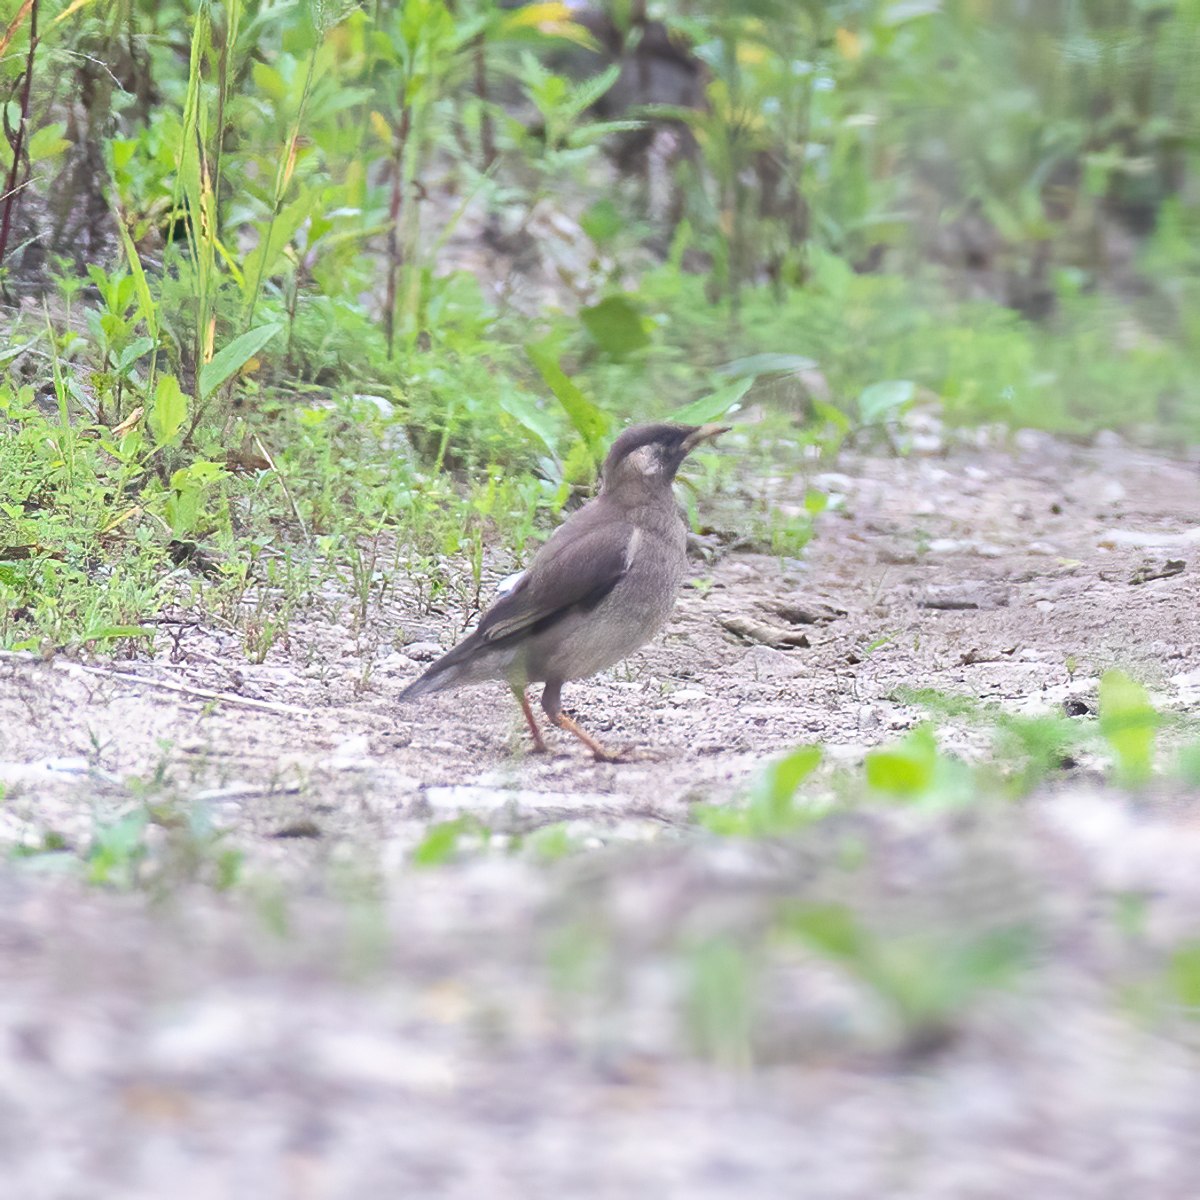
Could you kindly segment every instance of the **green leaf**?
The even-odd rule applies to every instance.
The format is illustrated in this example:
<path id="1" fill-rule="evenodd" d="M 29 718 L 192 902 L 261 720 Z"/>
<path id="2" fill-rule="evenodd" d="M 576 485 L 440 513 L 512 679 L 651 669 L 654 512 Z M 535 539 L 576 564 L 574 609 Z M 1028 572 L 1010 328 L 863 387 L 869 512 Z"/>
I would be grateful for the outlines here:
<path id="1" fill-rule="evenodd" d="M 213 483 L 226 476 L 227 471 L 221 464 L 208 461 L 197 461 L 190 466 L 174 472 L 170 479 L 171 493 L 167 498 L 165 507 L 167 520 L 176 537 L 183 537 L 197 528 L 204 513 L 204 498 L 206 489 Z"/>
<path id="2" fill-rule="evenodd" d="M 199 389 L 201 399 L 206 399 L 238 372 L 274 337 L 283 329 L 282 323 L 272 322 L 248 331 L 229 343 L 201 368 L 199 375 Z"/>
<path id="3" fill-rule="evenodd" d="M 187 467 L 176 471 L 170 476 L 170 486 L 178 492 L 198 491 L 225 477 L 228 473 L 225 467 L 220 463 L 204 460 L 198 460 Z"/>
<path id="4" fill-rule="evenodd" d="M 166 518 L 175 537 L 182 538 L 191 533 L 198 523 L 201 510 L 202 493 L 197 490 L 188 490 L 170 494 L 166 500 L 165 509 Z"/>
<path id="5" fill-rule="evenodd" d="M 918 759 L 907 753 L 896 751 L 877 751 L 867 755 L 866 770 L 868 784 L 873 789 L 907 796 L 918 794 L 927 787 L 932 777 L 932 765 Z"/>
<path id="6" fill-rule="evenodd" d="M 621 72 L 621 64 L 614 63 L 603 72 L 580 85 L 572 91 L 569 99 L 564 106 L 565 112 L 572 117 L 577 116 L 599 100 L 615 83 Z"/>
<path id="7" fill-rule="evenodd" d="M 804 822 L 808 814 L 797 813 L 794 802 L 795 793 L 799 786 L 819 765 L 823 752 L 820 746 L 813 745 L 800 747 L 768 767 L 757 782 L 746 814 L 747 832 L 755 836 L 771 837 L 785 834 Z"/>
<path id="8" fill-rule="evenodd" d="M 529 847 L 540 860 L 547 862 L 553 862 L 568 856 L 580 849 L 581 844 L 573 837 L 567 824 L 563 822 L 541 828 L 534 833 L 528 840 Z"/>
<path id="9" fill-rule="evenodd" d="M 916 384 L 908 380 L 891 380 L 877 383 L 869 386 L 859 396 L 858 403 L 860 418 L 865 425 L 877 424 L 897 414 L 914 400 L 916 393 Z"/>
<path id="10" fill-rule="evenodd" d="M 288 91 L 286 82 L 280 72 L 262 62 L 254 62 L 252 69 L 252 75 L 255 86 L 278 106 L 282 106 L 286 103 Z"/>
<path id="11" fill-rule="evenodd" d="M 869 788 L 899 800 L 935 809 L 958 806 L 972 802 L 979 795 L 980 781 L 976 772 L 959 758 L 939 752 L 932 725 L 921 725 L 910 732 L 900 743 L 866 755 L 865 772 Z"/>
<path id="12" fill-rule="evenodd" d="M 431 827 L 422 841 L 413 852 L 413 863 L 419 866 L 433 866 L 445 864 L 455 855 L 462 828 L 461 820 L 441 823 Z"/>
<path id="13" fill-rule="evenodd" d="M 37 344 L 37 340 L 33 339 L 27 342 L 7 347 L 0 349 L 0 367 L 5 366 L 14 360 L 26 351 Z"/>
<path id="14" fill-rule="evenodd" d="M 821 746 L 802 746 L 768 766 L 755 782 L 748 805 L 697 805 L 691 813 L 697 823 L 719 836 L 772 838 L 786 835 L 813 819 L 814 809 L 796 809 L 794 798 L 799 786 L 820 763 L 823 753 Z"/>
<path id="15" fill-rule="evenodd" d="M 929 790 L 933 782 L 937 761 L 937 747 L 932 730 L 927 726 L 919 726 L 895 747 L 871 752 L 866 757 L 865 763 L 867 783 L 872 789 L 911 798 Z"/>
<path id="16" fill-rule="evenodd" d="M 140 314 L 145 321 L 152 340 L 157 343 L 159 329 L 157 308 L 155 304 L 136 248 L 129 232 L 119 214 L 114 211 L 113 216 L 135 285 L 135 292 L 138 298 Z"/>
<path id="17" fill-rule="evenodd" d="M 1114 755 L 1118 773 L 1126 784 L 1137 785 L 1148 779 L 1152 769 L 1154 745 L 1160 718 L 1151 703 L 1146 689 L 1123 672 L 1115 669 L 1104 673 L 1099 686 L 1100 731 Z"/>
<path id="18" fill-rule="evenodd" d="M 681 423 L 701 425 L 718 419 L 735 409 L 753 385 L 755 377 L 751 376 L 732 383 L 670 413 L 667 419 Z"/>
<path id="19" fill-rule="evenodd" d="M 695 805 L 692 810 L 692 819 L 702 827 L 721 837 L 739 837 L 746 836 L 748 832 L 748 824 L 745 811 L 730 805 Z"/>
<path id="20" fill-rule="evenodd" d="M 154 339 L 147 337 L 141 337 L 130 343 L 120 354 L 117 361 L 117 369 L 119 373 L 124 374 L 142 357 L 152 349 L 155 344 Z"/>
<path id="21" fill-rule="evenodd" d="M 819 745 L 801 746 L 769 767 L 765 777 L 772 798 L 791 797 L 800 785 L 819 765 L 823 756 L 823 748 Z"/>
<path id="22" fill-rule="evenodd" d="M 599 246 L 607 244 L 624 228 L 625 223 L 615 203 L 610 198 L 603 198 L 589 207 L 580 220 L 581 227 L 591 240 Z"/>
<path id="23" fill-rule="evenodd" d="M 813 415 L 816 420 L 825 423 L 837 435 L 844 435 L 851 429 L 852 423 L 848 416 L 835 406 L 826 402 L 814 399 L 812 403 Z"/>
<path id="24" fill-rule="evenodd" d="M 129 165 L 140 145 L 140 139 L 135 138 L 127 139 L 115 139 L 109 139 L 108 144 L 112 166 L 117 170 L 121 170 Z"/>
<path id="25" fill-rule="evenodd" d="M 756 377 L 767 374 L 777 374 L 790 373 L 815 369 L 818 365 L 815 360 L 801 355 L 782 353 L 761 353 L 737 359 L 716 368 L 716 373 L 737 378 Z"/>
<path id="26" fill-rule="evenodd" d="M 794 908 L 787 912 L 782 922 L 783 927 L 826 956 L 843 961 L 852 960 L 863 956 L 867 940 L 854 915 L 845 907 L 837 904 L 819 905 L 814 904 Z"/>
<path id="27" fill-rule="evenodd" d="M 1176 998 L 1195 1016 L 1200 1016 L 1200 942 L 1191 942 L 1179 948 L 1171 957 L 1167 970 L 1168 982 Z"/>
<path id="28" fill-rule="evenodd" d="M 83 634 L 81 640 L 85 642 L 114 640 L 124 638 L 153 637 L 156 632 L 154 628 L 128 625 L 112 625 L 91 629 Z"/>
<path id="29" fill-rule="evenodd" d="M 32 133 L 28 143 L 28 152 L 31 163 L 35 163 L 59 155 L 71 145 L 70 141 L 62 136 L 65 131 L 65 124 L 61 122 L 54 122 L 43 126 Z"/>
<path id="30" fill-rule="evenodd" d="M 700 943 L 691 950 L 690 961 L 691 974 L 688 998 L 688 1014 L 692 1035 L 699 1050 L 725 1062 L 743 1064 L 749 1060 L 756 993 L 755 972 L 744 945 L 727 936 L 718 936 Z"/>
<path id="31" fill-rule="evenodd" d="M 1189 787 L 1200 788 L 1200 741 L 1183 747 L 1179 754 L 1176 765 L 1176 773 Z"/>
<path id="32" fill-rule="evenodd" d="M 627 120 L 596 121 L 580 126 L 572 130 L 566 140 L 566 144 L 572 148 L 581 148 L 590 146 L 616 133 L 639 131 L 645 127 L 645 122 L 640 120 L 626 119 Z"/>
<path id="33" fill-rule="evenodd" d="M 645 319 L 627 295 L 611 295 L 594 306 L 582 309 L 580 313 L 581 320 L 588 332 L 602 350 L 616 358 L 620 358 L 633 351 L 644 348 L 651 341 Z"/>
<path id="34" fill-rule="evenodd" d="M 161 446 L 168 444 L 176 437 L 186 417 L 187 411 L 187 402 L 177 379 L 174 375 L 161 375 L 158 381 L 153 402 L 147 417 L 147 422 L 156 445 Z"/>
<path id="35" fill-rule="evenodd" d="M 497 400 L 499 407 L 539 440 L 545 448 L 554 453 L 554 427 L 546 412 L 539 407 L 535 398 L 515 387 L 505 386 L 498 389 Z"/>
<path id="36" fill-rule="evenodd" d="M 1064 758 L 1080 741 L 1081 727 L 1064 716 L 1052 715 L 1032 717 L 1014 714 L 1001 714 L 996 717 L 995 732 L 998 752 L 1001 758 L 1013 761 L 1019 771 L 1009 776 L 1022 792 L 1029 792 L 1039 780 L 1059 768 Z"/>
<path id="37" fill-rule="evenodd" d="M 260 237 L 258 245 L 246 256 L 242 270 L 243 305 L 248 309 L 256 297 L 263 281 L 272 277 L 285 250 L 308 217 L 320 197 L 319 191 L 306 191 L 282 209 L 273 220 L 259 223 Z"/>
<path id="38" fill-rule="evenodd" d="M 546 342 L 526 344 L 525 351 L 563 408 L 572 424 L 583 440 L 595 462 L 600 462 L 604 453 L 604 443 L 611 426 L 609 415 L 593 404 L 563 371 L 556 355 Z"/>
<path id="39" fill-rule="evenodd" d="M 147 850 L 144 838 L 149 821 L 149 814 L 145 809 L 124 815 L 110 824 L 97 827 L 87 855 L 88 879 L 94 883 L 112 883 L 127 886 L 133 884 L 136 865 L 145 857 Z"/>
<path id="40" fill-rule="evenodd" d="M 487 831 L 475 817 L 469 815 L 431 825 L 421 843 L 413 850 L 412 861 L 415 866 L 427 867 L 443 865 L 456 857 L 461 839 L 469 834 L 487 837 Z"/>

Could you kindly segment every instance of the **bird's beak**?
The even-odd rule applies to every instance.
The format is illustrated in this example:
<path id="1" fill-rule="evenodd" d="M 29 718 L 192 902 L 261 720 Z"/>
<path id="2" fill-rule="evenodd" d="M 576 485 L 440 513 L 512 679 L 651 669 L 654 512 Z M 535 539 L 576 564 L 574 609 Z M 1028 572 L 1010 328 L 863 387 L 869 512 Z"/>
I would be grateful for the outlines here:
<path id="1" fill-rule="evenodd" d="M 729 431 L 732 427 L 713 423 L 701 426 L 683 440 L 682 447 L 685 454 L 689 453 L 703 443 L 714 439 L 721 434 Z"/>

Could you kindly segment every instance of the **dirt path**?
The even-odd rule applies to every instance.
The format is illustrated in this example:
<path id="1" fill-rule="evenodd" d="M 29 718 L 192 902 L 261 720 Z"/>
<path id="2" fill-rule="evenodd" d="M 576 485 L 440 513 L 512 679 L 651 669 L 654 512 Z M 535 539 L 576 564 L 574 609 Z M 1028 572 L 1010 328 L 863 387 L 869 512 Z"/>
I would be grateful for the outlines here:
<path id="1" fill-rule="evenodd" d="M 1079 1197 L 1191 1195 L 1200 1140 L 1200 1086 L 1193 1049 L 1123 1019 L 1094 989 L 1112 948 L 1093 927 L 1094 906 L 1114 894 L 1154 892 L 1156 935 L 1176 937 L 1200 916 L 1200 823 L 1193 799 L 1162 791 L 1135 807 L 1085 774 L 1023 810 L 923 825 L 897 813 L 868 818 L 859 833 L 877 852 L 899 910 L 995 886 L 998 906 L 1033 906 L 1060 946 L 1020 1001 L 999 1003 L 930 1066 L 898 1072 L 868 1021 L 846 1016 L 819 977 L 768 992 L 780 1033 L 760 1070 L 702 1067 L 681 1045 L 669 942 L 707 920 L 736 932 L 761 893 L 802 878 L 820 893 L 837 847 L 820 832 L 796 862 L 766 848 L 697 839 L 687 817 L 693 801 L 727 802 L 770 754 L 813 741 L 848 763 L 922 718 L 897 689 L 927 687 L 1033 713 L 1076 699 L 1093 711 L 1098 674 L 1116 664 L 1143 678 L 1165 711 L 1194 715 L 1200 694 L 1200 630 L 1194 593 L 1200 486 L 1196 466 L 1134 451 L 1112 439 L 1085 450 L 1030 433 L 1008 448 L 959 449 L 942 458 L 847 457 L 815 483 L 838 498 L 800 564 L 735 551 L 701 564 L 666 634 L 626 667 L 568 689 L 567 702 L 604 741 L 642 749 L 630 764 L 594 764 L 563 737 L 546 760 L 524 754 L 519 714 L 500 688 L 474 690 L 401 711 L 392 699 L 451 630 L 456 614 L 418 616 L 403 586 L 374 614 L 369 646 L 337 619 L 305 618 L 261 666 L 245 663 L 232 636 L 199 626 L 179 630 L 177 659 L 100 666 L 0 657 L 0 842 L 81 847 L 135 801 L 206 813 L 212 827 L 182 843 L 167 821 L 149 831 L 148 889 L 129 895 L 83 887 L 61 868 L 71 856 L 39 856 L 0 874 L 0 1160 L 13 1195 L 122 1197 L 443 1197 L 772 1196 L 851 1197 Z M 463 814 L 503 841 L 556 822 L 594 851 L 551 866 L 496 852 L 428 873 L 405 867 L 432 824 Z M 621 959 L 581 989 L 561 986 L 562 948 L 599 911 Z M 181 862 L 198 838 L 242 853 L 244 886 L 227 896 L 212 892 L 213 862 Z M 965 755 L 978 750 L 967 728 L 946 735 Z M 259 702 L 257 708 L 210 700 L 198 688 Z M 784 635 L 809 643 L 782 650 L 759 641 Z M 714 523 L 735 522 L 738 500 L 730 496 Z"/>
<path id="2" fill-rule="evenodd" d="M 853 751 L 910 727 L 918 713 L 893 698 L 900 687 L 927 687 L 1035 710 L 1094 695 L 1098 674 L 1117 663 L 1139 672 L 1168 708 L 1195 700 L 1200 654 L 1191 551 L 1200 544 L 1200 476 L 1194 468 L 1115 445 L 1082 451 L 1029 433 L 1025 451 L 960 451 L 950 458 L 849 458 L 814 481 L 836 497 L 802 563 L 734 552 L 695 566 L 699 587 L 686 590 L 666 633 L 629 663 L 596 680 L 568 686 L 567 701 L 606 742 L 634 748 L 633 763 L 594 764 L 570 738 L 552 731 L 554 753 L 545 761 L 525 753 L 522 720 L 502 687 L 484 687 L 400 709 L 392 698 L 460 627 L 462 612 L 417 616 L 402 586 L 373 614 L 369 640 L 350 635 L 340 612 L 294 622 L 288 651 L 280 645 L 260 666 L 244 661 L 234 636 L 196 626 L 180 629 L 177 655 L 90 671 L 72 664 L 3 660 L 3 761 L 48 762 L 51 792 L 72 793 L 71 771 L 92 769 L 91 792 L 164 771 L 184 786 L 256 793 L 231 813 L 260 834 L 276 819 L 305 817 L 339 834 L 362 828 L 363 812 L 327 812 L 332 801 L 361 796 L 384 822 L 367 835 L 395 837 L 409 816 L 516 804 L 541 812 L 675 820 L 687 799 L 723 799 L 770 754 L 810 740 Z M 728 631 L 723 620 L 809 641 L 808 647 L 776 649 Z M 261 708 L 227 705 L 134 683 L 138 674 L 173 686 L 242 697 Z M 738 498 L 730 497 L 715 519 L 736 527 Z M 33 833 L 63 817 L 30 812 Z M 258 792 L 284 789 L 278 803 Z"/>

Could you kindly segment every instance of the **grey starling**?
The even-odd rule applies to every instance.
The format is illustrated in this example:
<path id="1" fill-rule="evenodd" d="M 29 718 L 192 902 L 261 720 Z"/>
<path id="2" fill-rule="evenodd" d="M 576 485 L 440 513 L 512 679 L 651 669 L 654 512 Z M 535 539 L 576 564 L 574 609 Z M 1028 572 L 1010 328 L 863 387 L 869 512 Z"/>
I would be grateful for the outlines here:
<path id="1" fill-rule="evenodd" d="M 686 573 L 686 528 L 671 487 L 678 469 L 690 451 L 727 430 L 728 426 L 653 424 L 628 428 L 614 442 L 603 465 L 600 491 L 554 532 L 513 587 L 495 601 L 472 632 L 401 693 L 400 701 L 410 701 L 430 693 L 495 680 L 506 681 L 520 704 L 538 752 L 546 748 L 526 694 L 528 684 L 545 682 L 540 704 L 551 722 L 577 736 L 600 761 L 617 760 L 561 708 L 563 682 L 588 677 L 624 659 L 653 637 L 667 621 Z"/>

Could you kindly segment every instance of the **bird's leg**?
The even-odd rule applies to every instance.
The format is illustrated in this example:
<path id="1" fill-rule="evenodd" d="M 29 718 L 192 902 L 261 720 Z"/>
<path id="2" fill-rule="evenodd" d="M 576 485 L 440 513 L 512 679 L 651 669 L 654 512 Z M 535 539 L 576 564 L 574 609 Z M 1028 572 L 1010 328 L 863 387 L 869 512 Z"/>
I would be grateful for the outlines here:
<path id="1" fill-rule="evenodd" d="M 572 734 L 591 750 L 596 760 L 603 762 L 620 762 L 620 755 L 609 750 L 601 743 L 586 732 L 574 719 L 564 712 L 560 712 L 557 716 L 552 718 L 553 723 Z"/>
<path id="2" fill-rule="evenodd" d="M 554 725 L 571 733 L 590 749 L 597 761 L 614 762 L 620 761 L 620 756 L 609 751 L 598 741 L 586 732 L 575 720 L 561 709 L 561 682 L 547 682 L 542 694 L 541 703 L 543 709 Z"/>
<path id="3" fill-rule="evenodd" d="M 547 753 L 547 748 L 535 718 L 528 698 L 524 688 L 514 684 L 510 687 L 521 708 L 532 735 L 535 751 L 539 753 Z"/>

